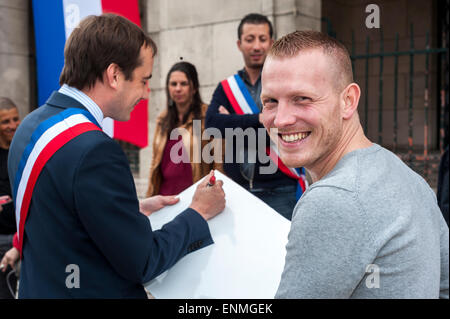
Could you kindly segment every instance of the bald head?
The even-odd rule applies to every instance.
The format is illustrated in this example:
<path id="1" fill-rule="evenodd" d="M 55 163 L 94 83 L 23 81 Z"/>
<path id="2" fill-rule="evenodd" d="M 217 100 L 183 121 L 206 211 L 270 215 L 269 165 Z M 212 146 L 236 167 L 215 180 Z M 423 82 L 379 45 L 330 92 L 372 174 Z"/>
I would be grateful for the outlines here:
<path id="1" fill-rule="evenodd" d="M 0 110 L 9 110 L 15 108 L 16 108 L 16 106 L 13 101 L 9 98 L 5 97 L 0 97 Z"/>
<path id="2" fill-rule="evenodd" d="M 342 91 L 346 87 L 353 82 L 353 75 L 350 57 L 347 50 L 343 44 L 323 33 L 315 31 L 296 31 L 284 36 L 275 42 L 269 51 L 268 57 L 276 58 L 293 57 L 299 53 L 316 49 L 320 49 L 328 59 L 328 62 L 330 73 L 334 80 L 333 88 L 338 92 Z"/>
<path id="3" fill-rule="evenodd" d="M 12 100 L 6 97 L 0 97 L 0 148 L 8 149 L 17 128 L 20 123 L 20 119 L 16 105 L 14 104 Z"/>

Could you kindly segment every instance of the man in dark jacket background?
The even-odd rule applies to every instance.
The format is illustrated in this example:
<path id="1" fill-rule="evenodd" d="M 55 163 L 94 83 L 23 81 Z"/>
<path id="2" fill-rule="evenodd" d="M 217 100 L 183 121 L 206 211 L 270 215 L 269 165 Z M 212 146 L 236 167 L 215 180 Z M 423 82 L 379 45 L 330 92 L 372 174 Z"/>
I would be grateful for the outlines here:
<path id="1" fill-rule="evenodd" d="M 12 196 L 9 178 L 7 168 L 7 161 L 10 145 L 17 128 L 20 124 L 20 120 L 18 110 L 16 106 L 12 100 L 6 97 L 0 97 L 0 196 Z M 0 208 L 0 261 L 6 252 L 12 248 L 12 243 L 13 235 L 16 231 L 15 213 L 12 201 L 6 201 Z M 5 266 L 0 273 L 0 299 L 9 299 L 13 298 L 6 281 L 11 268 Z M 16 276 L 9 276 L 11 289 L 15 292 L 16 282 Z"/>
<path id="2" fill-rule="evenodd" d="M 449 149 L 448 145 L 442 157 L 439 169 L 437 196 L 438 204 L 446 221 L 448 226 L 449 220 L 449 191 L 450 193 L 449 186 Z"/>
<path id="3" fill-rule="evenodd" d="M 262 174 L 260 168 L 269 164 L 261 162 L 259 156 L 252 160 L 250 154 L 257 154 L 261 153 L 259 138 L 266 138 L 265 146 L 269 145 L 269 140 L 260 121 L 260 113 L 262 106 L 260 98 L 261 90 L 261 73 L 267 53 L 273 42 L 273 34 L 272 25 L 266 16 L 254 13 L 245 16 L 240 22 L 238 29 L 238 36 L 237 45 L 242 54 L 245 65 L 243 69 L 238 71 L 235 77 L 241 78 L 243 94 L 259 109 L 258 113 L 250 114 L 239 114 L 234 110 L 231 102 L 225 90 L 223 80 L 216 88 L 206 115 L 206 128 L 216 128 L 220 130 L 222 137 L 226 137 L 225 160 L 223 167 L 226 174 L 236 182 L 265 202 L 283 216 L 290 220 L 293 209 L 297 201 L 297 180 L 286 175 L 278 167 L 272 174 Z M 232 141 L 226 134 L 226 129 L 241 129 L 245 132 L 248 129 L 256 134 L 256 145 L 251 145 L 250 138 L 242 136 L 234 137 Z M 229 147 L 233 141 L 233 157 L 231 162 L 226 155 L 231 153 Z M 263 136 L 258 135 L 258 129 L 264 130 Z M 243 163 L 238 157 L 243 156 Z M 236 141 L 240 138 L 245 141 Z M 266 150 L 261 150 L 264 155 Z"/>

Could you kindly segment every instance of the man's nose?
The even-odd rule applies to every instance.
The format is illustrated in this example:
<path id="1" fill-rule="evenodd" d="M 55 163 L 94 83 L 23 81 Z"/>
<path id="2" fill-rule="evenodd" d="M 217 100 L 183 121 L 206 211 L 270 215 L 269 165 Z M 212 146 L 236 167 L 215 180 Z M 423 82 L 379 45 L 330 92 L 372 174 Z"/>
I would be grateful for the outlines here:
<path id="1" fill-rule="evenodd" d="M 262 49 L 262 42 L 260 40 L 256 39 L 254 42 L 253 46 L 253 50 L 257 51 L 261 51 Z"/>
<path id="2" fill-rule="evenodd" d="M 9 122 L 6 126 L 9 129 L 16 129 L 20 123 L 21 122 L 14 121 Z"/>
<path id="3" fill-rule="evenodd" d="M 295 124 L 296 120 L 296 118 L 294 114 L 294 110 L 292 108 L 289 104 L 290 103 L 281 103 L 279 102 L 274 120 L 274 126 L 278 128 L 287 127 Z"/>

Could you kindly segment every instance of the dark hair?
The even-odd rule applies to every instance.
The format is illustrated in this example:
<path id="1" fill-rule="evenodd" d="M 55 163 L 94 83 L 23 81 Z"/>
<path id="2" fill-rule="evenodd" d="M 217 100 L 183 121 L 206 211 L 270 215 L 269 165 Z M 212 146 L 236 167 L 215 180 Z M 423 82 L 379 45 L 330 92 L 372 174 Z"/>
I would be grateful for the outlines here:
<path id="1" fill-rule="evenodd" d="M 0 97 L 0 110 L 9 110 L 15 108 L 17 108 L 13 101 L 10 98 L 6 97 Z"/>
<path id="2" fill-rule="evenodd" d="M 163 130 L 168 133 L 170 133 L 170 131 L 178 126 L 178 112 L 174 101 L 170 98 L 169 89 L 169 82 L 170 76 L 173 72 L 178 71 L 183 72 L 186 76 L 191 86 L 194 91 L 192 102 L 188 111 L 185 115 L 182 123 L 185 124 L 189 116 L 192 112 L 194 119 L 201 119 L 202 113 L 202 106 L 203 102 L 200 95 L 199 90 L 199 84 L 197 71 L 194 65 L 188 62 L 182 61 L 184 62 L 179 62 L 173 65 L 169 71 L 166 78 L 167 113 L 163 120 Z"/>
<path id="3" fill-rule="evenodd" d="M 254 13 L 250 13 L 245 16 L 240 22 L 239 26 L 238 27 L 238 39 L 240 39 L 243 31 L 243 25 L 247 23 L 248 24 L 268 24 L 270 37 L 271 39 L 273 36 L 273 28 L 271 23 L 269 19 L 265 16 L 260 14 Z"/>
<path id="4" fill-rule="evenodd" d="M 133 70 L 142 64 L 140 57 L 140 50 L 142 46 L 151 47 L 153 56 L 155 56 L 157 51 L 156 45 L 148 35 L 139 27 L 128 19 L 115 14 L 108 13 L 100 16 L 89 16 L 81 21 L 78 27 L 74 29 L 68 39 L 64 50 L 65 62 L 64 67 L 60 76 L 60 84 L 67 84 L 78 89 L 89 88 L 93 86 L 97 80 L 102 81 L 104 72 L 111 63 L 116 63 L 124 74 L 126 79 L 130 81 Z"/>

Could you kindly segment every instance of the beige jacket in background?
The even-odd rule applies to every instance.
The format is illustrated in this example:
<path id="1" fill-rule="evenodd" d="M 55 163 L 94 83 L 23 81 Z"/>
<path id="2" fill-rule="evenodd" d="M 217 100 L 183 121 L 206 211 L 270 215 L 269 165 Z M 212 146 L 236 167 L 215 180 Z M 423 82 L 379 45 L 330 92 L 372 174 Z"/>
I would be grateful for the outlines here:
<path id="1" fill-rule="evenodd" d="M 210 164 L 203 162 L 200 152 L 200 163 L 193 163 L 194 156 L 198 157 L 199 156 L 194 154 L 194 150 L 198 150 L 198 144 L 201 143 L 201 150 L 213 140 L 199 140 L 198 136 L 194 136 L 193 131 L 193 115 L 191 114 L 186 123 L 178 128 L 182 128 L 186 130 L 180 130 L 185 150 L 190 149 L 190 160 L 192 171 L 193 183 L 195 183 L 210 172 L 213 168 L 223 172 L 224 145 L 218 145 L 222 150 L 222 156 L 219 154 L 215 154 L 215 160 Z M 158 195 L 162 181 L 161 166 L 161 162 L 163 154 L 169 134 L 163 134 L 162 127 L 162 122 L 167 112 L 167 109 L 159 115 L 156 121 L 156 125 L 153 143 L 153 152 L 150 170 L 149 184 L 146 196 L 148 197 Z M 204 124 L 206 111 L 208 107 L 206 104 L 202 104 L 201 123 L 201 134 L 204 130 Z M 214 143 L 219 143 L 223 140 L 214 139 Z"/>

